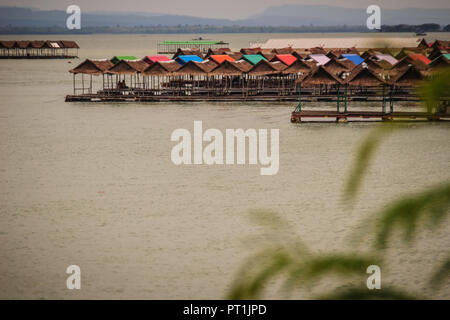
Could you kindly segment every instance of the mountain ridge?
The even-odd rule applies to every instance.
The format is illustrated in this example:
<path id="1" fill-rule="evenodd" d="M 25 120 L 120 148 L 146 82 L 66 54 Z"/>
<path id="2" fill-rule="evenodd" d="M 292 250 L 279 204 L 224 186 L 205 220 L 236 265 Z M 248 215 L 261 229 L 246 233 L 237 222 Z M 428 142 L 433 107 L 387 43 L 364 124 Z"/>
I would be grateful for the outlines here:
<path id="1" fill-rule="evenodd" d="M 312 25 L 317 26 L 333 26 L 338 25 L 361 26 L 365 25 L 368 16 L 363 8 L 346 8 L 331 6 L 307 5 L 283 5 L 267 8 L 258 14 L 250 16 L 246 19 L 235 20 L 198 17 L 183 15 L 163 14 L 148 12 L 112 12 L 108 13 L 94 12 L 81 12 L 82 27 L 89 27 L 122 26 L 126 27 L 163 25 L 168 26 L 191 25 L 232 26 L 291 26 L 295 27 Z M 1 6 L 0 11 L 0 26 L 19 27 L 64 27 L 68 16 L 66 12 L 61 10 L 53 10 L 45 11 L 33 8 L 11 7 Z M 450 9 L 429 9 L 408 8 L 400 10 L 382 10 L 382 24 L 413 24 L 436 23 L 443 26 L 450 23 Z"/>

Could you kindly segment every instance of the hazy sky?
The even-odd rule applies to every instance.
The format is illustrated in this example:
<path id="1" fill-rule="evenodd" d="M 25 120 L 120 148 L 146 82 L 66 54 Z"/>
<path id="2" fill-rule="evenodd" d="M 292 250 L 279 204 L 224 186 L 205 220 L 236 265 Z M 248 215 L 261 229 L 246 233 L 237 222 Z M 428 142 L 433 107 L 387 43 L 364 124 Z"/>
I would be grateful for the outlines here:
<path id="1" fill-rule="evenodd" d="M 31 7 L 38 8 L 42 10 L 65 10 L 68 5 L 74 4 L 79 5 L 82 11 L 131 11 L 136 12 L 141 11 L 159 13 L 165 13 L 198 16 L 203 17 L 236 19 L 245 18 L 251 15 L 259 13 L 268 7 L 285 4 L 320 4 L 347 7 L 354 7 L 365 8 L 371 4 L 377 4 L 382 8 L 399 9 L 408 7 L 425 8 L 450 8 L 450 0 L 444 0 L 343 0 L 339 1 L 333 0 L 282 0 L 278 1 L 258 0 L 160 0 L 152 0 L 0 0 L 0 5 L 5 6 L 12 6 Z"/>

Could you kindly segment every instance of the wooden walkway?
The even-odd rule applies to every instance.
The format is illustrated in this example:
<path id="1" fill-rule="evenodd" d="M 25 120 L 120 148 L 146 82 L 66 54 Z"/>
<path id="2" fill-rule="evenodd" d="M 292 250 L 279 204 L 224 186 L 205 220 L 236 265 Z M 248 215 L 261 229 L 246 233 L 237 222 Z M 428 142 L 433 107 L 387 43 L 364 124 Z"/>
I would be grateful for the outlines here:
<path id="1" fill-rule="evenodd" d="M 295 123 L 319 121 L 341 122 L 352 121 L 371 121 L 375 120 L 382 121 L 400 120 L 407 121 L 416 121 L 418 120 L 427 121 L 450 120 L 450 113 L 442 114 L 437 113 L 435 114 L 431 114 L 424 112 L 395 112 L 389 113 L 373 111 L 351 111 L 343 112 L 319 110 L 304 110 L 299 112 L 294 111 L 291 116 L 291 122 Z"/>
<path id="2" fill-rule="evenodd" d="M 298 102 L 298 95 L 251 95 L 245 96 L 237 94 L 229 95 L 144 95 L 111 95 L 89 94 L 81 94 L 79 95 L 67 95 L 65 99 L 66 102 L 162 102 L 166 101 L 170 102 L 207 101 L 227 102 L 236 101 L 265 101 L 280 102 L 284 101 L 289 102 Z M 325 96 L 323 95 L 311 96 L 302 96 L 302 102 L 336 102 L 338 98 L 334 95 Z M 346 98 L 348 102 L 354 101 L 365 102 L 382 102 L 384 97 L 378 96 L 350 96 Z M 392 100 L 396 102 L 418 102 L 419 100 L 416 96 L 410 95 L 399 95 L 392 97 Z"/>

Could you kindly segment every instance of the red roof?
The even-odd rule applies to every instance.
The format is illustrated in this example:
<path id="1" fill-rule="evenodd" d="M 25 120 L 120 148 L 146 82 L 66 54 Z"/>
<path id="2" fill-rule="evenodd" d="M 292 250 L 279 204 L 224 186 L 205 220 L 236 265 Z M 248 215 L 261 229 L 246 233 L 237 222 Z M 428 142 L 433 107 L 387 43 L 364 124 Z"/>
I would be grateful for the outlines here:
<path id="1" fill-rule="evenodd" d="M 227 55 L 210 55 L 209 58 L 210 59 L 219 64 L 223 63 L 221 62 L 227 61 L 234 62 L 235 60 L 235 59 Z"/>
<path id="2" fill-rule="evenodd" d="M 151 64 L 160 61 L 170 61 L 170 59 L 168 57 L 160 55 L 156 55 L 158 56 L 146 56 L 143 60 L 148 63 Z"/>
<path id="3" fill-rule="evenodd" d="M 298 59 L 294 56 L 290 54 L 278 54 L 270 61 L 279 61 L 285 64 L 285 65 L 289 66 L 297 60 Z"/>
<path id="4" fill-rule="evenodd" d="M 431 61 L 431 60 L 428 59 L 428 58 L 421 54 L 409 54 L 409 57 L 412 59 L 417 61 L 417 60 L 421 61 L 427 65 L 432 62 Z"/>

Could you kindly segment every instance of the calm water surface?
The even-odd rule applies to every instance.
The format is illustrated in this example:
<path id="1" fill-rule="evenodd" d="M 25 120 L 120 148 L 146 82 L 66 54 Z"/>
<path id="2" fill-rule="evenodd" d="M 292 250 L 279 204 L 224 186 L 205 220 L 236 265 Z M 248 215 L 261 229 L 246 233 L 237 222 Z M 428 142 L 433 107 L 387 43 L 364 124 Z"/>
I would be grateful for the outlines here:
<path id="1" fill-rule="evenodd" d="M 248 218 L 249 210 L 261 208 L 276 211 L 290 223 L 302 239 L 314 250 L 322 252 L 355 248 L 356 243 L 350 240 L 351 234 L 359 230 L 361 223 L 386 201 L 450 178 L 450 123 L 410 123 L 388 138 L 375 157 L 355 207 L 351 211 L 342 204 L 343 186 L 359 143 L 375 124 L 366 123 L 293 125 L 288 120 L 295 103 L 206 103 L 104 104 L 64 103 L 64 96 L 72 91 L 72 77 L 67 71 L 81 61 L 0 60 L 0 289 L 0 298 L 190 298 L 194 299 L 223 298 L 241 262 L 262 244 L 261 229 Z M 259 166 L 175 166 L 170 159 L 172 131 L 177 128 L 193 129 L 193 120 L 202 120 L 204 128 L 280 128 L 280 170 L 277 176 L 259 176 Z M 436 231 L 420 233 L 415 246 L 387 250 L 391 262 L 383 273 L 383 281 L 393 281 L 401 287 L 426 295 L 432 293 L 423 287 L 428 274 L 446 258 L 450 236 L 448 223 Z M 130 35 L 94 35 L 66 37 L 77 40 L 82 48 L 80 58 L 101 58 L 116 55 L 135 55 L 139 57 L 154 53 L 157 39 L 188 39 L 194 36 Z M 209 37 L 231 41 L 233 49 L 248 45 L 248 41 L 295 35 L 218 35 Z M 69 264 L 80 265 L 82 272 L 82 289 L 70 291 L 65 288 L 66 269 Z M 434 295 L 439 298 L 450 298 L 450 282 Z M 22 36 L 14 38 L 30 39 L 55 38 L 51 36 Z M 363 251 L 368 248 L 369 242 L 361 241 L 357 246 Z M 267 297 L 281 297 L 278 291 L 272 290 Z M 299 292 L 297 298 L 309 297 L 303 292 Z M 449 38 L 448 34 L 439 34 L 438 38 Z"/>

